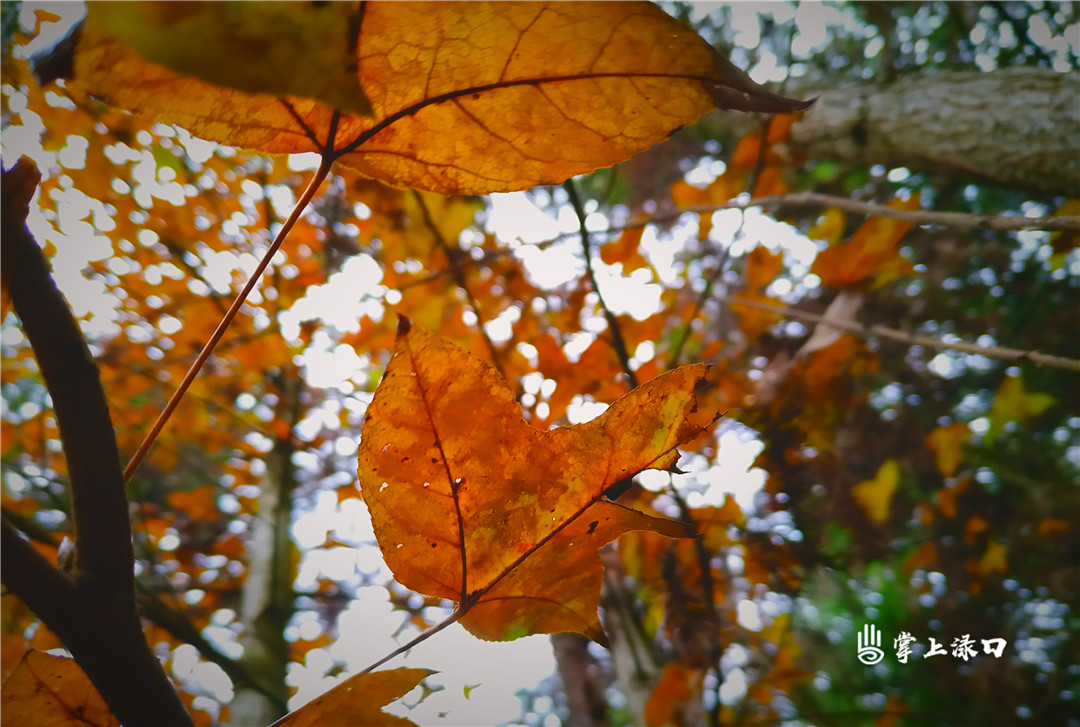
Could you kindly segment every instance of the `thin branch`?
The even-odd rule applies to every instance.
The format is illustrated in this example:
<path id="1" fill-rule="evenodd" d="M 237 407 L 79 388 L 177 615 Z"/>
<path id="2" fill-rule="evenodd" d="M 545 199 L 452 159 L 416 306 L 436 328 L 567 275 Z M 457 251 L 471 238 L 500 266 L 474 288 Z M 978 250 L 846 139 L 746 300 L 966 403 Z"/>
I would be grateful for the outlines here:
<path id="1" fill-rule="evenodd" d="M 124 470 L 124 482 L 128 481 L 144 457 L 217 344 L 220 340 L 273 257 L 328 174 L 334 161 L 334 157 L 324 156 L 321 163 L 272 243 L 210 338 L 147 434 Z"/>
<path id="2" fill-rule="evenodd" d="M 415 188 L 412 192 L 421 212 L 425 224 L 432 234 L 437 245 L 444 254 L 449 264 L 449 270 L 458 286 L 464 293 L 469 304 L 477 318 L 477 326 L 488 348 L 493 364 L 499 372 L 505 376 L 497 348 L 485 329 L 486 322 L 479 306 L 467 284 L 464 267 L 458 264 L 458 260 L 463 256 L 462 250 L 451 247 L 433 220 L 428 207 L 421 193 Z"/>
<path id="3" fill-rule="evenodd" d="M 586 269 L 589 280 L 596 294 L 612 335 L 612 343 L 624 371 L 632 388 L 636 388 L 638 384 L 636 376 L 630 365 L 630 357 L 617 319 L 608 306 L 598 285 L 592 265 L 592 252 L 586 222 L 586 214 L 582 203 L 572 179 L 568 179 L 563 186 L 567 192 L 571 203 L 579 222 L 579 232 L 583 248 Z"/>
<path id="4" fill-rule="evenodd" d="M 752 207 L 756 206 L 777 207 L 784 205 L 799 206 L 835 207 L 845 212 L 892 218 L 920 225 L 931 225 L 962 229 L 978 229 L 1000 231 L 1038 230 L 1049 231 L 1080 231 L 1080 217 L 1010 217 L 924 210 L 903 210 L 880 204 L 857 201 L 850 198 L 809 192 L 767 196 L 747 201 L 734 201 L 721 205 L 705 207 L 692 207 L 683 211 L 715 211 L 723 209 Z"/>
<path id="5" fill-rule="evenodd" d="M 820 315 L 782 306 L 774 306 L 730 296 L 718 296 L 717 299 L 732 305 L 738 305 L 765 311 L 806 322 L 825 325 L 866 338 L 882 338 L 909 345 L 915 345 L 937 350 L 950 350 L 1002 360 L 1020 362 L 1026 361 L 1041 366 L 1080 372 L 1080 360 L 1013 348 L 986 346 L 960 342 L 950 343 L 938 339 L 910 334 L 880 325 L 866 326 L 862 324 L 832 320 Z"/>

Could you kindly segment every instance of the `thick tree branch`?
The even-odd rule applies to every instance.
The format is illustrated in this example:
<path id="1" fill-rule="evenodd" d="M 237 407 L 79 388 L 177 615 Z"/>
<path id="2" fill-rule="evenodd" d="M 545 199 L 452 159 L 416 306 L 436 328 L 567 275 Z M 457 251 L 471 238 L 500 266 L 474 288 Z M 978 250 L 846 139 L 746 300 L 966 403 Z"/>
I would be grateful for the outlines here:
<path id="1" fill-rule="evenodd" d="M 70 477 L 72 509 L 76 547 L 74 565 L 69 575 L 58 572 L 19 537 L 11 523 L 3 523 L 3 580 L 64 643 L 102 695 L 114 715 L 126 726 L 191 725 L 191 719 L 144 637 L 135 604 L 131 531 L 119 459 L 108 408 L 96 367 L 72 313 L 50 275 L 47 260 L 25 226 L 27 206 L 40 177 L 32 163 L 23 158 L 16 167 L 3 173 L 2 265 L 6 287 L 32 347 L 53 403 Z"/>
<path id="2" fill-rule="evenodd" d="M 9 277 L 10 297 L 30 342 L 53 403 L 69 473 L 76 552 L 75 567 L 79 577 L 109 587 L 134 590 L 130 521 L 112 424 L 97 369 L 75 319 L 49 273 L 48 262 L 32 238 L 17 210 L 8 208 L 6 189 L 3 222 L 3 267 L 14 272 Z M 19 167 L 4 174 L 5 187 L 12 183 Z"/>
<path id="3" fill-rule="evenodd" d="M 937 350 L 952 350 L 1002 360 L 1018 362 L 1026 361 L 1042 366 L 1080 372 L 1080 360 L 1073 359 L 1031 351 L 1003 347 L 983 346 L 961 342 L 951 343 L 929 337 L 914 335 L 879 325 L 868 326 L 856 323 L 839 321 L 816 314 L 787 307 L 770 305 L 742 299 L 736 296 L 718 296 L 717 299 L 730 305 L 738 305 L 774 313 L 778 315 L 811 323 L 828 326 L 866 338 L 882 338 L 909 345 L 915 345 Z"/>
<path id="4" fill-rule="evenodd" d="M 1045 68 L 1019 67 L 983 72 L 972 70 L 904 74 L 893 80 L 844 83 L 822 88 L 793 82 L 787 91 L 803 97 L 816 96 L 817 101 L 792 128 L 790 139 L 774 149 L 792 161 L 828 159 L 855 166 L 883 165 L 887 168 L 904 168 L 966 183 L 987 183 L 1036 194 L 1074 196 L 1080 188 L 1080 125 L 1076 125 L 1076 101 L 1080 88 L 1080 72 L 1058 73 Z M 711 138 L 736 139 L 752 131 L 751 119 L 732 114 L 708 114 L 696 128 Z"/>

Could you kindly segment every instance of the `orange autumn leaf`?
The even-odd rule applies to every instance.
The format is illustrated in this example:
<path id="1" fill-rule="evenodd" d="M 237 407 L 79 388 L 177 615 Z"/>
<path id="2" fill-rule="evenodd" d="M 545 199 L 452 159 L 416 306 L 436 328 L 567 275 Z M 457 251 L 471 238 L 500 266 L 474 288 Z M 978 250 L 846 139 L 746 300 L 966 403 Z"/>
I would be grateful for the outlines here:
<path id="1" fill-rule="evenodd" d="M 670 663 L 665 666 L 660 679 L 644 707 L 643 717 L 647 727 L 664 727 L 669 725 L 677 727 L 692 723 L 683 717 L 686 710 L 700 694 L 703 688 L 704 672 L 680 663 Z"/>
<path id="2" fill-rule="evenodd" d="M 932 543 L 924 543 L 906 558 L 903 569 L 904 574 L 909 577 L 915 570 L 928 568 L 938 563 L 940 559 L 940 555 L 936 546 Z"/>
<path id="3" fill-rule="evenodd" d="M 683 180 L 679 180 L 671 185 L 670 196 L 672 201 L 678 208 L 685 209 L 709 204 L 710 198 L 709 192 L 705 189 L 695 186 Z"/>
<path id="4" fill-rule="evenodd" d="M 349 83 L 348 96 L 361 87 L 370 101 L 371 115 L 335 111 L 336 97 L 328 97 L 316 79 L 304 88 L 310 69 L 281 87 L 261 86 L 261 94 L 221 87 L 147 61 L 98 25 L 92 12 L 74 52 L 74 82 L 86 91 L 114 105 L 187 128 L 194 136 L 273 154 L 333 150 L 342 162 L 363 174 L 396 186 L 420 188 L 445 194 L 507 191 L 553 183 L 622 161 L 668 137 L 715 106 L 771 112 L 796 110 L 810 105 L 776 96 L 754 83 L 691 30 L 649 2 L 414 2 L 364 4 L 362 12 L 349 14 L 348 53 L 333 65 L 354 70 L 359 84 Z M 291 14 L 311 13 L 307 5 L 289 4 Z"/>
<path id="5" fill-rule="evenodd" d="M 962 445 L 971 437 L 971 428 L 964 422 L 955 422 L 946 426 L 937 427 L 928 434 L 925 440 L 927 447 L 935 454 L 935 461 L 938 469 L 944 477 L 952 477 L 956 472 L 959 465 Z"/>
<path id="6" fill-rule="evenodd" d="M 623 269 L 623 274 L 628 274 L 640 268 L 647 267 L 648 263 L 640 253 L 639 249 L 644 231 L 644 226 L 624 230 L 616 240 L 601 247 L 600 252 L 602 261 L 606 264 L 622 263 Z"/>
<path id="7" fill-rule="evenodd" d="M 938 491 L 935 495 L 938 505 L 939 511 L 946 517 L 952 519 L 957 516 L 957 502 L 959 498 L 968 488 L 972 484 L 973 480 L 969 475 L 961 478 L 951 486 L 948 486 Z"/>
<path id="8" fill-rule="evenodd" d="M 783 263 L 783 257 L 782 252 L 772 253 L 765 246 L 759 245 L 748 254 L 745 273 L 746 289 L 750 291 L 757 291 L 767 286 L 780 273 Z"/>
<path id="9" fill-rule="evenodd" d="M 596 550 L 629 530 L 647 529 L 672 537 L 686 536 L 685 524 L 655 517 L 607 500 L 603 493 L 609 486 L 646 468 L 670 468 L 680 457 L 676 447 L 701 433 L 713 420 L 712 412 L 698 411 L 695 390 L 708 368 L 700 364 L 679 368 L 653 380 L 615 402 L 604 414 L 589 423 L 543 431 L 528 425 L 509 385 L 491 366 L 454 345 L 402 319 L 394 355 L 367 411 L 359 451 L 359 482 L 383 556 L 399 583 L 420 593 L 459 601 L 462 624 L 473 634 L 489 640 L 507 640 L 534 633 L 575 631 L 603 640 L 597 613 L 603 569 Z"/>
<path id="10" fill-rule="evenodd" d="M 209 520 L 217 518 L 220 511 L 217 505 L 214 487 L 209 485 L 205 485 L 189 491 L 177 491 L 169 493 L 167 500 L 169 505 L 188 514 L 193 520 Z"/>
<path id="11" fill-rule="evenodd" d="M 119 721 L 112 715 L 101 696 L 74 659 L 54 656 L 36 651 L 28 651 L 0 689 L 0 706 L 5 724 L 20 725 L 48 725 L 52 727 L 119 727 Z"/>
<path id="12" fill-rule="evenodd" d="M 873 479 L 861 482 L 852 487 L 852 494 L 857 503 L 861 506 L 871 520 L 882 523 L 888 520 L 891 502 L 900 478 L 900 468 L 898 462 L 894 459 L 890 458 L 881 465 Z"/>
<path id="13" fill-rule="evenodd" d="M 392 670 L 361 674 L 351 677 L 275 723 L 276 727 L 315 727 L 331 724 L 346 727 L 415 727 L 415 722 L 383 712 L 382 707 L 405 695 L 433 672 L 425 669 L 411 668 L 401 668 Z"/>
<path id="14" fill-rule="evenodd" d="M 882 710 L 881 714 L 876 719 L 873 727 L 894 727 L 899 724 L 904 715 L 908 710 L 908 706 L 895 694 L 891 694 Z"/>
<path id="15" fill-rule="evenodd" d="M 730 308 L 738 316 L 740 329 L 750 342 L 754 342 L 774 324 L 780 320 L 780 316 L 773 312 L 732 302 Z M 754 291 L 749 290 L 739 294 L 739 299 L 747 302 L 778 307 L 782 305 L 782 300 Z"/>
<path id="16" fill-rule="evenodd" d="M 896 251 L 896 247 L 911 228 L 911 223 L 884 217 L 870 217 L 857 229 L 848 242 L 832 245 L 819 253 L 811 266 L 811 273 L 819 277 L 823 285 L 834 287 L 843 287 L 857 283 L 876 273 L 884 271 L 894 275 L 903 269 L 903 259 Z M 919 206 L 919 195 L 912 195 L 908 200 L 894 199 L 887 206 L 902 210 L 917 210 Z"/>

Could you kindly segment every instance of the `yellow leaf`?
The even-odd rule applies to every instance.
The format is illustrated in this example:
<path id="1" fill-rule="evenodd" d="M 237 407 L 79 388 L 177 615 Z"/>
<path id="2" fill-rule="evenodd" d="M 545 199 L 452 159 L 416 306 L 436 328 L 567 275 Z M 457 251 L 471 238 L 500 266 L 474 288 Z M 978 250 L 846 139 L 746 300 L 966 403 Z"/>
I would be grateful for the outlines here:
<path id="1" fill-rule="evenodd" d="M 1007 570 L 1007 553 L 1005 547 L 999 542 L 995 540 L 988 543 L 987 548 L 979 562 L 979 571 L 984 576 L 994 572 L 1005 573 Z"/>
<path id="2" fill-rule="evenodd" d="M 956 472 L 959 465 L 962 445 L 971 437 L 971 428 L 964 422 L 955 422 L 949 425 L 938 427 L 931 431 L 925 440 L 926 445 L 934 454 L 937 467 L 944 477 L 952 477 Z"/>
<path id="3" fill-rule="evenodd" d="M 823 240 L 832 245 L 838 244 L 843 235 L 846 224 L 844 213 L 839 208 L 831 207 L 824 210 L 816 224 L 807 232 L 808 238 Z"/>
<path id="4" fill-rule="evenodd" d="M 864 510 L 869 518 L 875 522 L 882 523 L 888 519 L 891 502 L 900 478 L 900 467 L 895 459 L 890 458 L 883 463 L 873 479 L 862 482 L 852 487 L 852 494 L 855 499 Z"/>
<path id="5" fill-rule="evenodd" d="M 333 63 L 334 74 L 355 64 L 356 77 L 371 103 L 371 115 L 333 112 L 339 96 L 322 100 L 321 84 L 307 69 L 287 86 L 254 93 L 218 86 L 149 62 L 91 22 L 84 28 L 75 51 L 73 84 L 114 105 L 181 126 L 205 139 L 270 153 L 321 152 L 334 128 L 333 148 L 343 162 L 367 176 L 395 185 L 439 192 L 477 194 L 550 184 L 621 161 L 659 142 L 715 106 L 773 112 L 808 106 L 769 93 L 724 59 L 690 29 L 649 2 L 384 2 L 365 4 L 358 25 L 339 22 L 325 31 L 334 36 L 342 24 L 358 33 L 345 39 L 353 53 Z M 346 8 L 313 11 L 301 3 L 282 3 L 279 14 L 346 13 Z M 229 54 L 230 64 L 258 65 L 263 57 Z M 344 96 L 351 98 L 357 86 L 350 77 Z"/>
<path id="6" fill-rule="evenodd" d="M 1027 393 L 1024 387 L 1022 375 L 1007 377 L 999 388 L 994 402 L 988 415 L 990 426 L 987 433 L 987 441 L 992 441 L 1003 432 L 1005 424 L 1009 422 L 1022 423 L 1040 414 L 1058 402 L 1053 396 L 1043 393 Z"/>
<path id="7" fill-rule="evenodd" d="M 357 76 L 355 34 L 364 16 L 360 2 L 290 3 L 259 0 L 226 0 L 214 2 L 142 2 L 136 3 L 88 2 L 88 25 L 130 46 L 145 59 L 176 72 L 239 91 L 316 99 L 342 110 L 369 116 L 371 107 Z"/>

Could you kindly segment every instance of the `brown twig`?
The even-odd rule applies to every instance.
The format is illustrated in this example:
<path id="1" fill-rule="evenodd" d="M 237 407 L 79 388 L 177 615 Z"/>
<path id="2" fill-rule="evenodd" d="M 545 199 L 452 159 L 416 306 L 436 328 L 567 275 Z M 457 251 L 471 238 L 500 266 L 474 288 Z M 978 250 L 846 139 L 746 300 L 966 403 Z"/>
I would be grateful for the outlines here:
<path id="1" fill-rule="evenodd" d="M 978 229 L 1000 231 L 1040 230 L 1045 231 L 1080 231 L 1080 217 L 1011 217 L 925 210 L 902 210 L 885 205 L 858 201 L 843 197 L 810 192 L 766 196 L 747 201 L 733 201 L 722 205 L 689 208 L 683 211 L 695 212 L 759 206 L 776 207 L 783 205 L 800 206 L 835 207 L 845 212 L 892 218 L 920 225 L 930 225 L 948 227 L 956 229 Z"/>
<path id="2" fill-rule="evenodd" d="M 273 257 L 311 199 L 328 174 L 335 159 L 332 155 L 324 155 L 321 163 L 272 243 L 242 289 L 239 293 L 196 359 L 188 370 L 180 384 L 146 435 L 124 470 L 124 482 L 128 481 L 165 425 L 187 390 L 220 340 Z"/>
<path id="3" fill-rule="evenodd" d="M 636 388 L 638 384 L 637 378 L 630 365 L 630 357 L 617 319 L 608 306 L 598 286 L 592 264 L 592 254 L 589 233 L 586 226 L 586 214 L 572 178 L 568 179 L 563 186 L 567 192 L 571 203 L 579 222 L 579 233 L 582 243 L 587 274 L 590 282 L 597 295 L 599 303 L 611 331 L 612 343 L 624 371 L 632 388 Z"/>
<path id="4" fill-rule="evenodd" d="M 465 275 L 466 268 L 457 262 L 463 255 L 461 250 L 450 245 L 432 218 L 430 211 L 421 193 L 415 188 L 412 192 L 420 210 L 426 226 L 432 234 L 437 245 L 444 254 L 449 265 L 448 269 L 452 275 L 457 286 L 464 292 L 465 296 L 477 319 L 477 327 L 486 344 L 494 366 L 505 377 L 498 350 L 485 329 L 486 322 L 480 307 L 469 289 Z"/>
<path id="5" fill-rule="evenodd" d="M 952 350 L 1002 360 L 1019 362 L 1028 361 L 1036 365 L 1080 372 L 1080 360 L 1013 348 L 980 345 L 961 342 L 952 343 L 929 337 L 914 335 L 879 325 L 866 325 L 829 319 L 820 315 L 784 306 L 775 306 L 730 296 L 718 296 L 717 299 L 732 305 L 744 306 L 815 324 L 825 325 L 866 338 L 882 338 L 909 345 L 916 345 L 937 350 Z"/>

